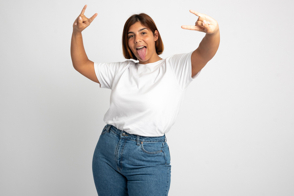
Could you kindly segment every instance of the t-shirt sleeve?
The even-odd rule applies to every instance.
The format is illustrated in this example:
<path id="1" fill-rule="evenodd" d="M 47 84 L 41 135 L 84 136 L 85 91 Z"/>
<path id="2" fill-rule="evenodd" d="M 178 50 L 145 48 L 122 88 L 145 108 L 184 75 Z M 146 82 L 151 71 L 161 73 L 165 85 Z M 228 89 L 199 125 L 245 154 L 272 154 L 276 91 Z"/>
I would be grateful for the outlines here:
<path id="1" fill-rule="evenodd" d="M 98 63 L 94 62 L 94 70 L 100 85 L 98 86 L 101 88 L 105 88 L 112 89 L 112 87 L 114 79 L 115 76 L 118 72 L 120 68 L 122 63 L 121 62 L 103 63 Z"/>
<path id="2" fill-rule="evenodd" d="M 187 53 L 180 54 L 176 54 L 172 56 L 167 58 L 168 62 L 170 66 L 174 72 L 177 80 L 179 84 L 183 89 L 187 88 L 187 87 L 190 83 L 192 81 L 199 75 L 200 71 L 193 77 L 192 76 L 192 69 L 191 56 L 193 52 L 192 50 L 191 52 Z"/>

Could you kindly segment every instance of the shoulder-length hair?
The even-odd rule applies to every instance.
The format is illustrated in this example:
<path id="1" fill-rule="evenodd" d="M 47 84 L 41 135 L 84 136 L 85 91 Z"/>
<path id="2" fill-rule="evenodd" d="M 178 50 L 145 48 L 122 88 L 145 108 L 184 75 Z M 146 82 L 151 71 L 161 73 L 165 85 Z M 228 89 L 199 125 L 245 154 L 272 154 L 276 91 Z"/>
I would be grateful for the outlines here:
<path id="1" fill-rule="evenodd" d="M 159 32 L 152 18 L 148 15 L 144 13 L 139 13 L 141 14 L 135 14 L 129 17 L 124 26 L 122 38 L 122 44 L 123 54 L 126 59 L 132 59 L 137 60 L 136 56 L 133 53 L 130 49 L 128 45 L 128 31 L 131 26 L 137 22 L 139 22 L 143 25 L 150 29 L 153 33 L 154 34 L 156 29 L 158 32 L 158 38 L 155 42 L 156 53 L 159 55 L 163 52 L 164 48 L 164 46 Z"/>

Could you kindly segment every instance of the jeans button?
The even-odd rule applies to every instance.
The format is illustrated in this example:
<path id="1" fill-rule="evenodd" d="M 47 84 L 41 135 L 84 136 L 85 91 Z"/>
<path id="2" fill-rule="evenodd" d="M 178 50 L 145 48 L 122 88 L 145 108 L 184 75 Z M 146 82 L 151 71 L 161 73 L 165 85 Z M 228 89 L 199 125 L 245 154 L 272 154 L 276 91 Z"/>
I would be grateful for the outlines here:
<path id="1" fill-rule="evenodd" d="M 123 136 L 125 136 L 125 133 L 122 133 Z"/>

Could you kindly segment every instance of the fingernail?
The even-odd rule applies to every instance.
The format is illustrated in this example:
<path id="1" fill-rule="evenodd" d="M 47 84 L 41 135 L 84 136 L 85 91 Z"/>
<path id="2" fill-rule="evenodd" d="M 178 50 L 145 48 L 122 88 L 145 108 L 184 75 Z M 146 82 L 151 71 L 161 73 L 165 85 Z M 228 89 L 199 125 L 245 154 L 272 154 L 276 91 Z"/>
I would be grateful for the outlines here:
<path id="1" fill-rule="evenodd" d="M 83 18 L 79 17 L 80 20 Z"/>

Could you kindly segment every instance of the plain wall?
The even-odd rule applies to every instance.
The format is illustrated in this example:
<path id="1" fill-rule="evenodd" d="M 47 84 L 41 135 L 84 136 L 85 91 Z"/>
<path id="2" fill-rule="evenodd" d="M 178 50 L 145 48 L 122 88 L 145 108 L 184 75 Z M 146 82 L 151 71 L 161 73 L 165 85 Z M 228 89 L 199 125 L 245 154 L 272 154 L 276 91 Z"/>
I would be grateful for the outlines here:
<path id="1" fill-rule="evenodd" d="M 218 1 L 166 0 L 138 1 L 134 0 L 114 1 L 100 1 L 30 0 L 28 1 L 0 1 L 1 26 L 0 31 L 0 50 L 1 54 L 0 79 L 1 100 L 0 105 L 0 155 L 0 195 L 11 196 L 64 196 L 97 195 L 92 174 L 92 155 L 104 125 L 103 118 L 109 106 L 110 89 L 99 89 L 98 84 L 81 75 L 73 68 L 70 53 L 70 48 L 73 23 L 80 13 L 84 5 L 88 5 L 85 14 L 89 19 L 95 13 L 99 14 L 91 25 L 83 31 L 84 46 L 89 59 L 95 62 L 112 62 L 125 60 L 122 54 L 121 38 L 124 23 L 131 14 L 145 12 L 153 18 L 163 39 L 165 49 L 161 57 L 165 58 L 171 55 L 189 52 L 197 48 L 205 33 L 181 29 L 181 25 L 194 25 L 198 17 L 190 13 L 189 9 L 209 15 L 219 22 L 221 40 L 218 51 L 212 60 L 202 69 L 202 73 L 188 86 L 179 116 L 171 131 L 167 133 L 167 141 L 170 147 L 172 172 L 170 196 L 184 195 L 189 196 L 290 196 L 294 195 L 294 151 L 293 138 L 294 122 L 293 45 L 293 1 L 245 1 L 223 0 Z"/>

